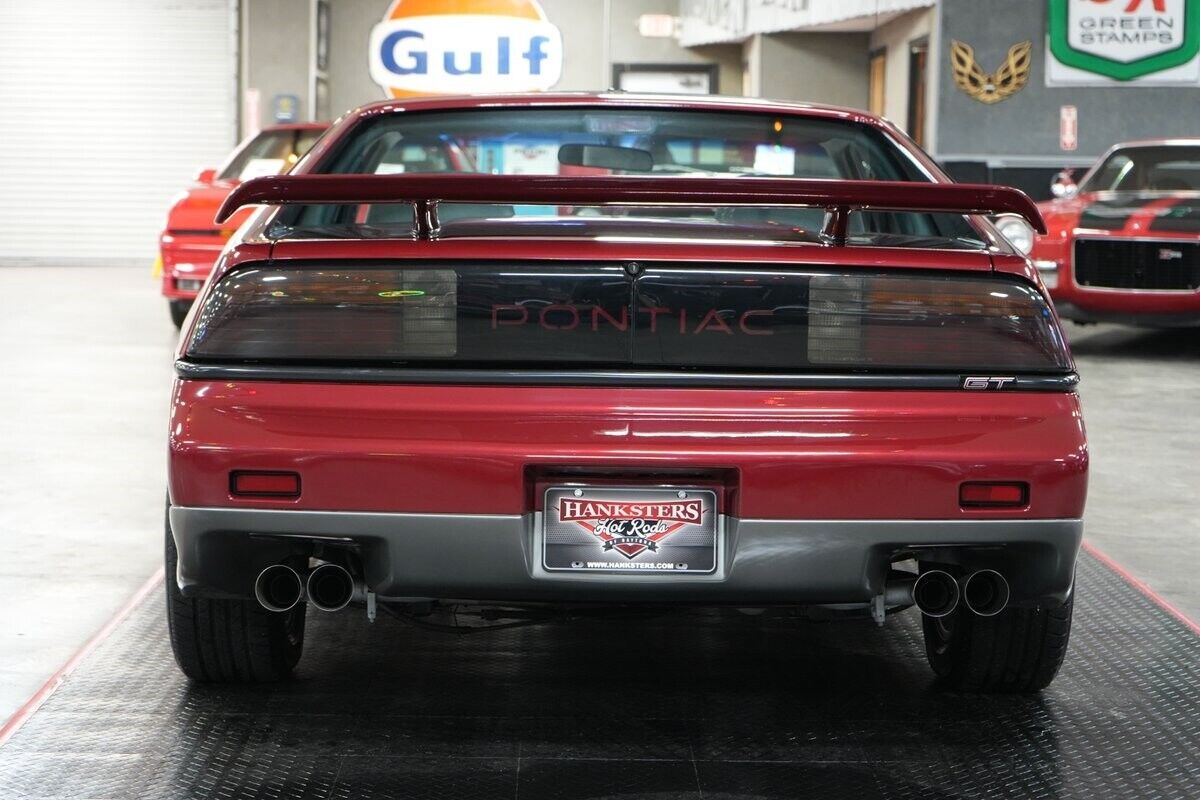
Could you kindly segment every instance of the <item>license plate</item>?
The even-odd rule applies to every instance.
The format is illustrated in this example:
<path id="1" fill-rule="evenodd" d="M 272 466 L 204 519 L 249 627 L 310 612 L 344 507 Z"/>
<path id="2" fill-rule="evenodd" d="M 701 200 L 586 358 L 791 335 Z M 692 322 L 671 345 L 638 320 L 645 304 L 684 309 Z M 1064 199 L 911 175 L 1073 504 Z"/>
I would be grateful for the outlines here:
<path id="1" fill-rule="evenodd" d="M 645 488 L 585 487 L 551 487 L 546 490 L 542 517 L 543 567 L 549 571 L 598 572 L 632 574 L 660 574 L 713 573 L 716 568 L 718 537 L 718 512 L 715 493 L 711 490 L 682 487 Z"/>

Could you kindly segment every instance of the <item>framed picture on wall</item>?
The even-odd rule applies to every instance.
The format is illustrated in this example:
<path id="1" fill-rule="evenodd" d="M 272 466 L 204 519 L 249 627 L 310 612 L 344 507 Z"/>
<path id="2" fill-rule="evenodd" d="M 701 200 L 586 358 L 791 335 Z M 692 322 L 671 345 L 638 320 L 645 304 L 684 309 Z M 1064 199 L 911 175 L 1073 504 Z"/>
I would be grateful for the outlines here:
<path id="1" fill-rule="evenodd" d="M 713 64 L 614 64 L 612 84 L 614 89 L 637 93 L 714 94 L 718 91 L 718 66 Z"/>
<path id="2" fill-rule="evenodd" d="M 328 0 L 317 0 L 316 4 L 315 47 L 315 67 L 317 71 L 323 73 L 328 71 L 330 39 L 330 9 Z"/>

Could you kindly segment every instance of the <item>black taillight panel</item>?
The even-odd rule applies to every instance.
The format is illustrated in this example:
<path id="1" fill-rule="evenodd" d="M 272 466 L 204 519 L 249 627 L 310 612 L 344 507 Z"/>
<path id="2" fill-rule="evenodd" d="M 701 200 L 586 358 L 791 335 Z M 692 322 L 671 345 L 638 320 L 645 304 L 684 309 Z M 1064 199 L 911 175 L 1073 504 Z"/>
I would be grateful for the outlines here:
<path id="1" fill-rule="evenodd" d="M 338 266 L 314 264 L 246 268 L 231 274 L 215 286 L 197 322 L 187 355 L 200 361 L 349 362 L 485 367 L 504 365 L 780 371 L 807 370 L 1070 371 L 1070 360 L 1048 303 L 1034 286 L 1017 278 L 974 273 L 821 271 L 767 266 L 647 265 L 635 270 L 624 264 L 582 263 L 436 263 Z"/>

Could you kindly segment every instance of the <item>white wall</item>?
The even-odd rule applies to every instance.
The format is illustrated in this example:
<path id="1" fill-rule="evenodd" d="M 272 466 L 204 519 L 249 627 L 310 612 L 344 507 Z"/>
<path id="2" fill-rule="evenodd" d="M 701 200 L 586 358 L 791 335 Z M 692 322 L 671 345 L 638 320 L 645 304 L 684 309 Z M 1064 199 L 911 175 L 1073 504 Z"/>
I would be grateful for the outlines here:
<path id="1" fill-rule="evenodd" d="M 923 9 L 906 14 L 881 26 L 871 33 L 869 51 L 887 50 L 885 81 L 885 116 L 901 128 L 906 128 L 907 122 L 909 88 L 910 42 L 923 37 L 929 37 L 931 49 L 934 43 L 932 33 L 935 22 L 935 12 L 931 9 Z M 926 113 L 926 128 L 932 127 L 933 106 L 930 101 Z M 933 74 L 932 60 L 927 69 L 927 73 Z"/>
<path id="2" fill-rule="evenodd" d="M 52 258 L 63 260 L 94 259 L 144 261 L 148 272 L 171 198 L 190 181 L 197 168 L 216 165 L 236 143 L 236 13 L 232 0 L 192 0 L 170 3 L 151 0 L 0 0 L 0 220 L 0 261 Z"/>
<path id="3" fill-rule="evenodd" d="M 780 33 L 756 36 L 758 53 L 757 62 L 751 62 L 751 69 L 760 70 L 757 79 L 751 78 L 750 85 L 757 88 L 757 95 L 768 99 L 808 102 L 866 109 L 868 102 L 868 35 L 864 33 Z"/>

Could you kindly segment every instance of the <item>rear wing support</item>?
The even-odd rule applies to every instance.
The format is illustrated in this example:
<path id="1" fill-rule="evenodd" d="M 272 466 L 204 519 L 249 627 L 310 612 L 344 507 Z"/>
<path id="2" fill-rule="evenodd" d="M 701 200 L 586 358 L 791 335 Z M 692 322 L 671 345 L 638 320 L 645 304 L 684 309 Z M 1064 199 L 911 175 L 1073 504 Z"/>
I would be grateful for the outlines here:
<path id="1" fill-rule="evenodd" d="M 439 202 L 495 204 L 721 207 L 817 207 L 828 212 L 822 238 L 834 246 L 847 244 L 849 215 L 855 211 L 882 211 L 996 215 L 1014 214 L 1023 218 L 1039 233 L 1046 234 L 1046 226 L 1034 202 L 1020 190 L 990 185 L 970 184 L 748 177 L 504 176 L 481 174 L 364 175 L 273 175 L 246 181 L 229 194 L 216 215 L 216 223 L 222 223 L 243 205 L 291 205 L 404 203 L 414 205 L 417 239 L 433 239 L 438 231 L 437 207 Z"/>

